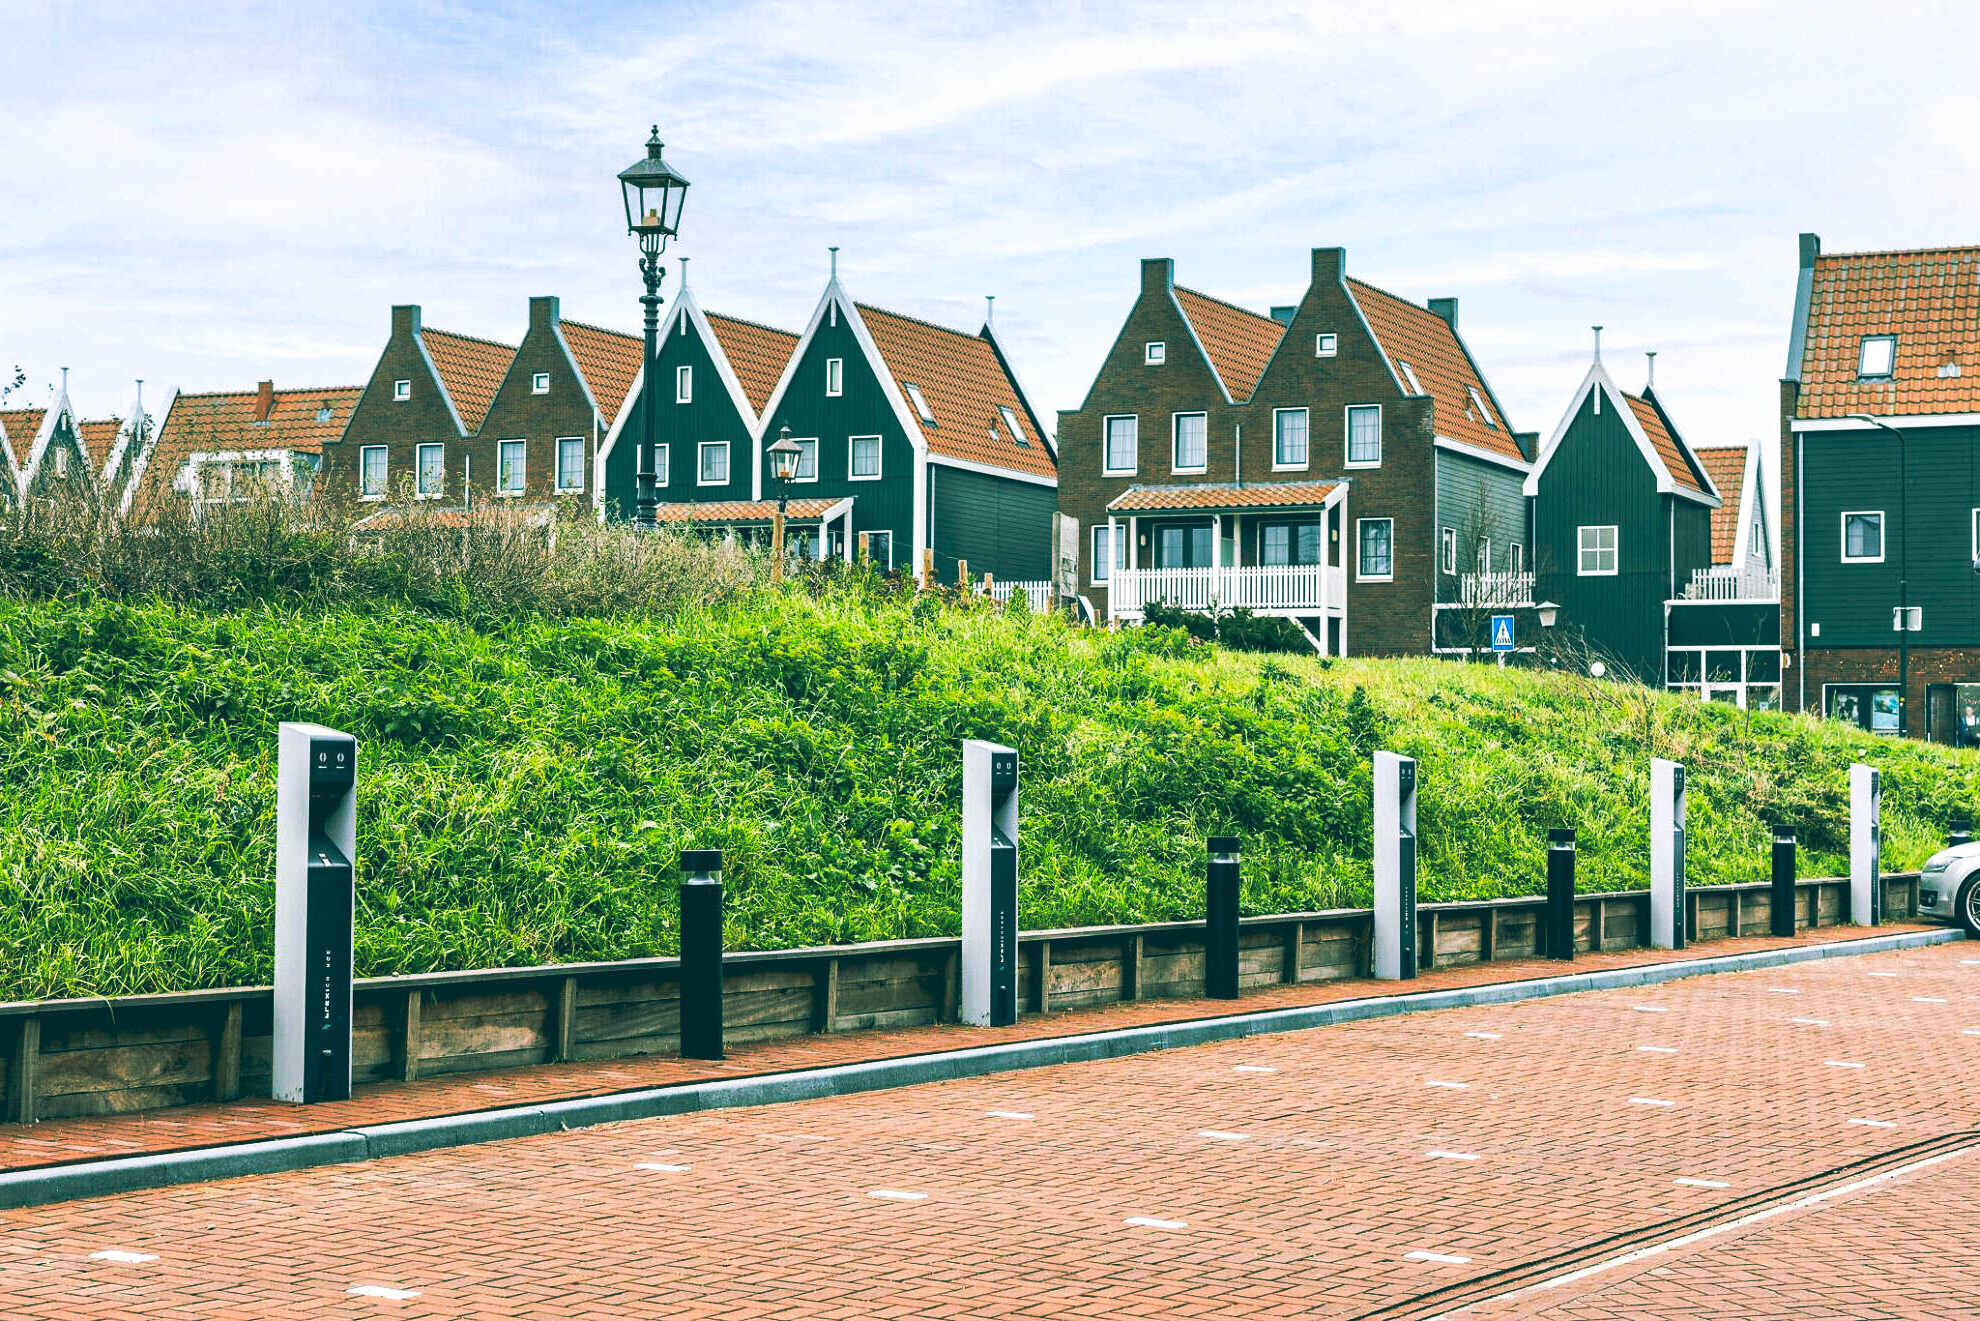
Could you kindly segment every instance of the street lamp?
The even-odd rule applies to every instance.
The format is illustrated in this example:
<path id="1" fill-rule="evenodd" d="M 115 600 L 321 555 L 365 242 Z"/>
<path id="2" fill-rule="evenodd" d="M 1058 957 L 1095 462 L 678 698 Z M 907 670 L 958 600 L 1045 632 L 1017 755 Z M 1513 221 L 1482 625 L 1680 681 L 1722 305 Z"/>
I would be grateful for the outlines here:
<path id="1" fill-rule="evenodd" d="M 1889 433 L 1897 439 L 1900 459 L 1899 604 L 1896 619 L 1900 650 L 1899 737 L 1909 736 L 1909 695 L 1908 674 L 1909 634 L 1912 630 L 1912 617 L 1908 599 L 1908 455 L 1905 433 L 1868 414 L 1848 414 L 1849 420 L 1857 421 Z"/>
<path id="2" fill-rule="evenodd" d="M 619 173 L 629 232 L 639 237 L 641 254 L 640 267 L 644 280 L 645 339 L 642 372 L 641 424 L 643 442 L 639 449 L 636 471 L 636 525 L 650 530 L 654 526 L 658 501 L 653 461 L 655 449 L 654 374 L 656 369 L 660 287 L 665 274 L 660 259 L 669 239 L 677 234 L 688 181 L 664 162 L 656 124 L 642 158 Z"/>
<path id="3" fill-rule="evenodd" d="M 1556 623 L 1560 606 L 1556 603 L 1549 601 L 1542 601 L 1535 607 L 1539 625 L 1544 628 L 1552 628 Z"/>
<path id="4" fill-rule="evenodd" d="M 776 493 L 776 504 L 772 530 L 772 583 L 781 583 L 784 573 L 785 518 L 787 505 L 787 485 L 797 474 L 803 448 L 791 439 L 790 429 L 787 424 L 780 428 L 779 438 L 768 447 Z"/>

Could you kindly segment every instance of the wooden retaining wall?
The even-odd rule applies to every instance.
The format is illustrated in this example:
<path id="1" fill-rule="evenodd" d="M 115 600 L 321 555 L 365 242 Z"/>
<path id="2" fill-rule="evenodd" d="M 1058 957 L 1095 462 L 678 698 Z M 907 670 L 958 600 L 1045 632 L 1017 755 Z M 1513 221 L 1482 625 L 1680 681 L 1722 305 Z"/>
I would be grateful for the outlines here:
<path id="1" fill-rule="evenodd" d="M 402 1079 L 548 1063 L 674 1052 L 678 1043 L 676 959 L 644 960 L 360 979 L 355 988 L 353 1067 L 358 1081 Z M 269 1093 L 272 991 L 259 987 L 141 996 L 0 1004 L 0 1040 L 12 1043 L 0 1067 L 0 1116 L 10 1122 L 147 1109 Z M 806 1034 L 954 1021 L 959 999 L 959 939 L 935 938 L 727 955 L 725 985 L 726 1038 L 735 1043 Z M 1021 1007 L 1032 1014 L 1144 998 L 1202 996 L 1205 987 L 1201 922 L 1029 931 L 1020 937 Z M 1372 915 L 1367 909 L 1246 917 L 1241 923 L 1241 983 L 1245 988 L 1368 976 Z M 1543 897 L 1420 905 L 1419 965 L 1424 968 L 1537 955 Z M 1769 885 L 1760 883 L 1690 889 L 1691 928 L 1700 941 L 1770 931 Z M 1648 930 L 1648 891 L 1577 896 L 1578 950 L 1640 947 Z M 1798 884 L 1797 927 L 1840 925 L 1848 913 L 1846 881 L 1822 878 Z M 1886 876 L 1886 913 L 1900 918 L 1916 914 L 1917 873 Z"/>

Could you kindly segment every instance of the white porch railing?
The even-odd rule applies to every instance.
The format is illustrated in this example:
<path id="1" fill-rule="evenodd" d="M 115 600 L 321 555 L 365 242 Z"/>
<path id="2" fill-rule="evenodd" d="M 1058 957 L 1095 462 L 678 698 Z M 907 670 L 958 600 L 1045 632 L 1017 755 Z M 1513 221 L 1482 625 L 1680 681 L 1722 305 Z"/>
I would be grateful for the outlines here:
<path id="1" fill-rule="evenodd" d="M 1034 612 L 1043 613 L 1050 611 L 1054 605 L 1054 584 L 1047 580 L 1028 581 L 1012 581 L 992 580 L 990 591 L 991 598 L 1000 603 L 1008 603 L 1017 592 L 1021 591 L 1028 597 L 1030 607 Z M 980 595 L 983 584 L 979 581 L 976 588 Z"/>
<path id="2" fill-rule="evenodd" d="M 1458 604 L 1465 607 L 1478 608 L 1529 606 L 1534 602 L 1535 575 L 1531 571 L 1460 574 Z"/>
<path id="3" fill-rule="evenodd" d="M 1109 609 L 1113 618 L 1139 617 L 1146 602 L 1155 601 L 1194 611 L 1207 611 L 1213 608 L 1248 609 L 1258 613 L 1286 615 L 1318 615 L 1341 612 L 1345 598 L 1345 574 L 1339 566 L 1259 566 L 1192 569 L 1114 569 L 1109 587 Z"/>
<path id="4" fill-rule="evenodd" d="M 1685 585 L 1682 599 L 1690 601 L 1777 601 L 1779 594 L 1779 577 L 1777 571 L 1771 569 L 1757 570 L 1721 565 L 1694 571 L 1690 582 Z"/>

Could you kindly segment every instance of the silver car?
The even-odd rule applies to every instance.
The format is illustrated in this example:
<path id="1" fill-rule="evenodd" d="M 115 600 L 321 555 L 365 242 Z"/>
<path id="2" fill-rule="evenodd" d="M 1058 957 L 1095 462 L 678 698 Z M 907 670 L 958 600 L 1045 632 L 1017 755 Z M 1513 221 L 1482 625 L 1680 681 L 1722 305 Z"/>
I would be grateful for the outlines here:
<path id="1" fill-rule="evenodd" d="M 1947 848 L 1932 856 L 1923 868 L 1919 884 L 1919 913 L 1923 916 L 1959 922 L 1971 936 L 1980 937 L 1980 840 Z"/>

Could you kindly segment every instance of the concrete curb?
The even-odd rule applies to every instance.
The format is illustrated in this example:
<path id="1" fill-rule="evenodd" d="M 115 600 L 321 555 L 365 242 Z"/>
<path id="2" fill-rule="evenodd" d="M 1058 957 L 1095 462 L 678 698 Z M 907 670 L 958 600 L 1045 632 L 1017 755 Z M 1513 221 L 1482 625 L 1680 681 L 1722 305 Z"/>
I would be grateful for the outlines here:
<path id="1" fill-rule="evenodd" d="M 701 1110 L 769 1105 L 1136 1054 L 1450 1008 L 1512 1003 L 1581 992 L 1651 985 L 1701 975 L 1750 970 L 1936 945 L 1965 939 L 1957 928 L 1890 935 L 1438 991 L 1400 994 L 957 1050 L 754 1077 L 691 1084 L 355 1128 L 339 1132 L 0 1173 L 0 1210 L 188 1183 L 345 1163 Z"/>

